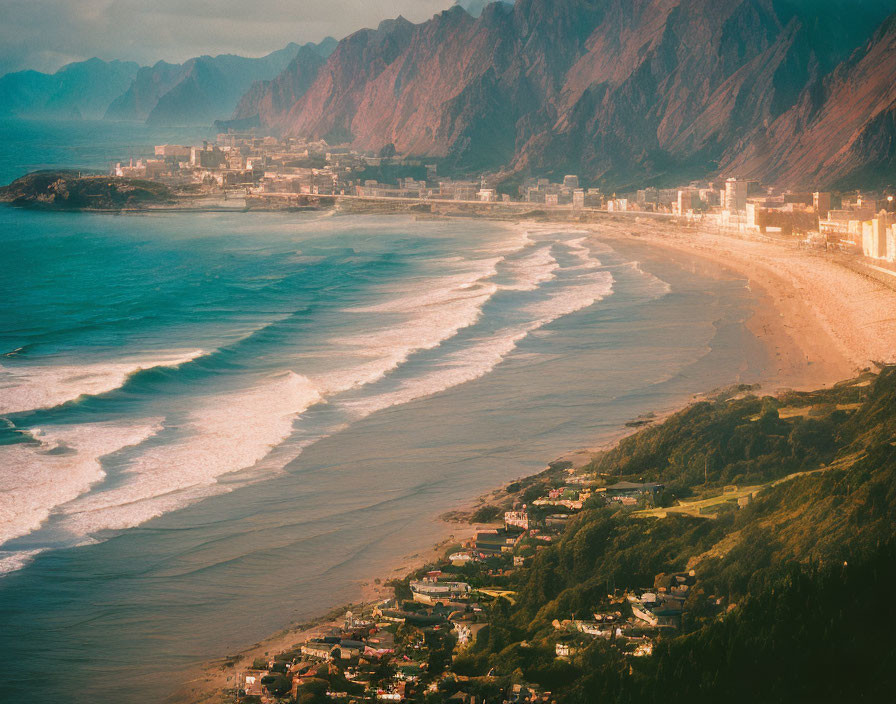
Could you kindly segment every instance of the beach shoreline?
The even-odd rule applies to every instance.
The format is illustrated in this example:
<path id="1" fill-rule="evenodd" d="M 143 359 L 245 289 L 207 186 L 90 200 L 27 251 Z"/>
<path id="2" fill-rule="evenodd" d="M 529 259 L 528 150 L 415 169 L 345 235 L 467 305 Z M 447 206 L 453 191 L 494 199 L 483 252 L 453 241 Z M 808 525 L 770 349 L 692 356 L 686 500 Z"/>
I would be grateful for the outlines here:
<path id="1" fill-rule="evenodd" d="M 651 223 L 638 223 L 641 229 L 637 239 L 670 252 L 683 252 L 715 263 L 744 278 L 760 302 L 747 324 L 752 333 L 776 351 L 778 373 L 763 382 L 781 389 L 807 390 L 819 388 L 845 379 L 877 362 L 896 361 L 896 320 L 891 313 L 896 307 L 896 278 L 879 274 L 850 259 L 852 266 L 832 255 L 800 248 L 797 242 L 716 233 L 708 229 L 661 226 Z M 603 228 L 601 238 L 605 240 L 620 236 Z"/>
<path id="2" fill-rule="evenodd" d="M 893 361 L 896 348 L 896 319 L 887 319 L 886 310 L 896 310 L 896 286 L 889 287 L 886 281 L 868 277 L 828 257 L 797 249 L 794 245 L 719 234 L 707 230 L 678 227 L 667 222 L 645 222 L 628 220 L 599 223 L 537 222 L 537 226 L 555 226 L 586 231 L 596 242 L 636 243 L 671 253 L 679 253 L 707 260 L 747 282 L 756 302 L 746 327 L 766 346 L 776 365 L 767 378 L 757 380 L 763 393 L 776 393 L 786 390 L 811 390 L 832 385 L 879 361 Z M 237 653 L 203 664 L 168 701 L 176 703 L 221 702 L 224 690 L 235 687 L 237 674 L 256 658 L 284 651 L 330 627 L 349 605 L 334 608 L 311 623 L 293 624 Z M 413 571 L 441 556 L 449 546 L 471 538 L 477 527 L 473 524 L 438 520 L 443 538 L 433 547 L 401 558 L 362 584 L 358 603 L 368 604 L 388 596 L 387 581 Z M 611 438 L 594 447 L 572 449 L 554 460 L 582 467 L 596 453 L 609 448 L 640 428 L 622 427 Z M 655 415 L 649 422 L 657 423 L 712 390 L 705 389 L 677 407 Z M 475 509 L 503 491 L 497 488 L 489 494 L 472 499 L 457 511 Z"/>

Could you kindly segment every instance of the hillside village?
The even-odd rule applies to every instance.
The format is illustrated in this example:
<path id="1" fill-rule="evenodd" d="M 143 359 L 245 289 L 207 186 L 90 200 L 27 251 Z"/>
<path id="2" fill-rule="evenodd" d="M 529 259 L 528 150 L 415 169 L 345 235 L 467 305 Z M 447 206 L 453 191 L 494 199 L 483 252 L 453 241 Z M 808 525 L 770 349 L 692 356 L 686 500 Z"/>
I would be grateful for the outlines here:
<path id="1" fill-rule="evenodd" d="M 488 624 L 488 614 L 499 600 L 514 601 L 514 592 L 508 588 L 509 578 L 562 534 L 569 520 L 585 506 L 602 505 L 646 509 L 662 501 L 663 484 L 652 483 L 612 482 L 556 465 L 522 491 L 531 504 L 515 502 L 499 524 L 478 529 L 474 538 L 446 553 L 443 559 L 410 577 L 393 583 L 395 597 L 346 611 L 342 619 L 322 625 L 316 637 L 297 644 L 293 650 L 255 661 L 252 668 L 239 673 L 234 699 L 241 702 L 272 702 L 281 700 L 396 701 L 416 700 L 448 688 L 455 689 L 447 701 L 470 703 L 486 701 L 527 702 L 553 702 L 552 693 L 531 682 L 516 682 L 485 695 L 464 691 L 463 680 L 445 672 L 456 654 L 473 644 Z M 554 619 L 556 659 L 566 661 L 594 639 L 603 639 L 628 657 L 650 656 L 656 638 L 680 629 L 686 598 L 696 579 L 694 571 L 657 575 L 653 583 L 634 590 L 614 589 L 587 618 Z M 487 506 L 484 513 L 499 512 L 496 506 Z"/>
<path id="2" fill-rule="evenodd" d="M 12 698 L 114 704 L 828 704 L 896 700 L 896 396 L 896 0 L 439 0 L 398 3 L 72 3 L 9 3 L 0 91 L 4 219 L 8 320 L 2 373 L 5 468 L 0 474 L 0 574 L 3 592 L 4 691 Z M 537 453 L 587 437 L 606 446 L 573 452 L 458 509 L 451 506 L 464 488 L 514 476 Z M 356 599 L 307 624 L 294 624 L 239 653 L 200 663 L 335 599 Z M 385 567 L 445 526 L 422 525 L 435 509 L 458 536 Z M 360 585 L 371 568 L 389 576 Z"/>

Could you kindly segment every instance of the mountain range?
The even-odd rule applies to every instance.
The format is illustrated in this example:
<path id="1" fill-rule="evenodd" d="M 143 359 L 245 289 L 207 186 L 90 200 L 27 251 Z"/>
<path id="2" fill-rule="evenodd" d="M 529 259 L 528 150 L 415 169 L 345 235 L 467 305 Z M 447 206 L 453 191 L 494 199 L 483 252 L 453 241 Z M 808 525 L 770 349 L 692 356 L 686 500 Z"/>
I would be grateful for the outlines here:
<path id="1" fill-rule="evenodd" d="M 238 116 L 258 115 L 263 126 L 287 134 L 349 143 L 360 149 L 377 151 L 392 144 L 399 154 L 441 158 L 449 169 L 471 172 L 493 169 L 552 176 L 576 172 L 590 183 L 622 188 L 636 184 L 678 182 L 685 178 L 725 172 L 801 186 L 843 186 L 892 178 L 895 138 L 893 73 L 896 1 L 890 0 L 672 0 L 519 0 L 488 4 L 477 18 L 457 5 L 416 26 L 401 17 L 345 37 L 321 66 L 293 62 L 282 74 L 241 101 Z"/>
<path id="2" fill-rule="evenodd" d="M 0 114 L 137 120 L 159 125 L 196 125 L 231 118 L 231 124 L 259 125 L 269 132 L 349 144 L 358 149 L 440 160 L 444 173 L 501 172 L 508 184 L 526 175 L 552 176 L 577 172 L 585 183 L 620 190 L 638 185 L 665 185 L 713 175 L 736 175 L 799 188 L 881 186 L 896 181 L 896 0 L 498 0 L 461 0 L 420 25 L 399 17 L 341 39 L 287 47 L 255 60 L 231 55 L 197 57 L 182 64 L 159 63 L 150 67 L 94 59 L 65 67 L 53 75 L 27 71 L 0 77 Z"/>
<path id="3" fill-rule="evenodd" d="M 314 44 L 298 45 L 293 42 L 284 48 L 257 59 L 232 55 L 204 56 L 191 59 L 180 65 L 159 61 L 155 66 L 140 68 L 128 89 L 110 104 L 105 114 L 105 118 L 120 120 L 138 120 L 157 125 L 209 125 L 215 120 L 232 113 L 242 97 L 254 83 L 274 78 L 290 65 L 300 53 L 308 53 L 318 56 L 325 56 L 336 40 L 328 39 L 318 45 Z"/>
<path id="4" fill-rule="evenodd" d="M 258 80 L 253 83 L 247 93 L 242 97 L 233 114 L 233 120 L 256 120 L 266 123 L 278 114 L 295 104 L 314 82 L 320 69 L 337 45 L 336 39 L 328 38 L 317 45 L 308 44 L 299 48 L 291 62 L 281 73 L 271 80 Z"/>
<path id="5" fill-rule="evenodd" d="M 144 122 L 163 126 L 186 125 L 210 125 L 216 119 L 229 117 L 255 82 L 272 79 L 285 70 L 300 53 L 326 57 L 336 43 L 334 39 L 328 38 L 318 44 L 299 45 L 294 43 L 260 58 L 248 58 L 229 54 L 214 56 L 199 56 L 180 64 L 159 61 L 153 66 L 141 67 L 135 62 L 105 61 L 96 58 L 66 65 L 52 75 L 28 70 L 0 76 L 0 116 L 64 119 L 103 119 Z"/>

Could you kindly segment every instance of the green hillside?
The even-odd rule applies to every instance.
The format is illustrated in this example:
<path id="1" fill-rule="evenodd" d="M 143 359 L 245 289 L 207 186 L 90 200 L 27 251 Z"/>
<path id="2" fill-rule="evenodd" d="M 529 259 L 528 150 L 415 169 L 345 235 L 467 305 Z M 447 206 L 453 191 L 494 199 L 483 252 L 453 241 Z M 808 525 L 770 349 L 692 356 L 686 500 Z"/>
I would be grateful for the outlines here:
<path id="1" fill-rule="evenodd" d="M 497 599 L 476 642 L 457 657 L 453 668 L 468 692 L 486 673 L 538 684 L 562 701 L 590 702 L 717 701 L 889 701 L 896 683 L 896 640 L 889 629 L 896 621 L 888 590 L 896 574 L 896 368 L 886 368 L 829 390 L 761 398 L 746 387 L 693 406 L 621 442 L 584 469 L 606 481 L 654 481 L 667 485 L 660 501 L 669 506 L 710 496 L 719 497 L 710 515 L 669 514 L 661 518 L 592 498 L 554 544 L 538 549 L 530 563 L 510 576 L 508 588 L 516 592 L 515 603 Z M 596 611 L 623 607 L 607 595 L 664 585 L 664 575 L 693 569 L 697 581 L 689 591 L 680 628 L 660 637 L 650 657 L 630 657 L 605 639 L 579 639 L 569 659 L 555 658 L 556 619 L 588 619 Z M 724 499 L 734 486 L 756 486 L 747 504 Z"/>

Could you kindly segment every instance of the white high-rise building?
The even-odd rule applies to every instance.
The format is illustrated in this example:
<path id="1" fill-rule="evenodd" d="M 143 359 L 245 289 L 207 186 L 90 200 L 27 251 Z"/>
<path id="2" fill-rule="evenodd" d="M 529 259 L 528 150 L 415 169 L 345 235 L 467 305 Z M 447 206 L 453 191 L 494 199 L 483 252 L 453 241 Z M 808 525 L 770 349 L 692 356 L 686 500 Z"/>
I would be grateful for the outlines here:
<path id="1" fill-rule="evenodd" d="M 748 186 L 748 182 L 733 177 L 726 179 L 724 203 L 725 210 L 732 214 L 745 211 L 746 209 Z"/>

